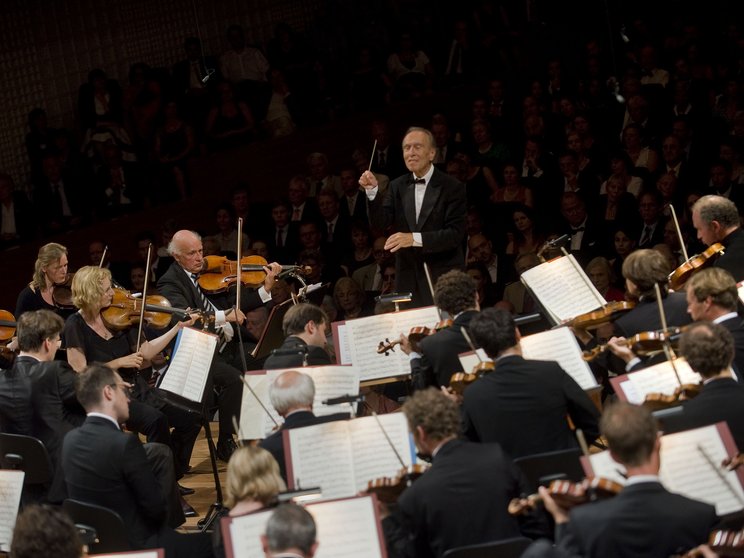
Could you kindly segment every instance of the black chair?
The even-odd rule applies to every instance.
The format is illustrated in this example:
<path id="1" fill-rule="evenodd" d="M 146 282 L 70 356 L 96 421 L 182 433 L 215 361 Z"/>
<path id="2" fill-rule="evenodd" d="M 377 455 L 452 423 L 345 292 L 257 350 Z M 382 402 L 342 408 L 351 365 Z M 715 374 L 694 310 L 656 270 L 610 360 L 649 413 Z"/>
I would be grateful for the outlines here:
<path id="1" fill-rule="evenodd" d="M 25 472 L 22 500 L 22 506 L 45 501 L 53 473 L 52 465 L 47 450 L 40 440 L 30 436 L 4 433 L 0 433 L 0 468 L 6 469 L 21 470 Z"/>
<path id="2" fill-rule="evenodd" d="M 562 479 L 578 482 L 583 479 L 585 475 L 579 459 L 582 454 L 580 449 L 570 449 L 543 453 L 526 456 L 515 459 L 514 463 L 520 468 L 533 490 L 537 490 L 537 486 L 549 484 L 551 480 Z"/>
<path id="3" fill-rule="evenodd" d="M 63 503 L 63 509 L 72 519 L 79 528 L 92 529 L 96 532 L 96 542 L 89 547 L 90 554 L 118 552 L 130 550 L 131 548 L 126 536 L 127 529 L 120 515 L 111 509 L 101 506 L 72 499 L 66 499 Z"/>
<path id="4" fill-rule="evenodd" d="M 450 549 L 443 554 L 443 558 L 519 558 L 526 549 L 532 543 L 531 539 L 524 537 L 516 537 L 492 542 L 466 546 Z"/>

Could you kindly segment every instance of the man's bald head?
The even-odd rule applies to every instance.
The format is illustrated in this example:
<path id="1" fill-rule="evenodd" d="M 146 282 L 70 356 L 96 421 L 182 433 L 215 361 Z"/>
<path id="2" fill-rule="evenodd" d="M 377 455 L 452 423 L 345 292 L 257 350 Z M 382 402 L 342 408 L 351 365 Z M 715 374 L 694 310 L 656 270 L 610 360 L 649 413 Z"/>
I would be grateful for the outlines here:
<path id="1" fill-rule="evenodd" d="M 315 387 L 312 378 L 308 375 L 297 371 L 291 370 L 283 373 L 277 377 L 271 385 L 269 391 L 269 395 L 272 405 L 280 415 L 285 416 L 294 411 L 303 410 L 311 411 L 315 395 Z"/>
<path id="2" fill-rule="evenodd" d="M 179 230 L 173 236 L 168 246 L 168 252 L 176 261 L 180 265 L 189 273 L 200 273 L 203 267 L 203 249 L 201 237 L 196 232 L 188 230 Z"/>

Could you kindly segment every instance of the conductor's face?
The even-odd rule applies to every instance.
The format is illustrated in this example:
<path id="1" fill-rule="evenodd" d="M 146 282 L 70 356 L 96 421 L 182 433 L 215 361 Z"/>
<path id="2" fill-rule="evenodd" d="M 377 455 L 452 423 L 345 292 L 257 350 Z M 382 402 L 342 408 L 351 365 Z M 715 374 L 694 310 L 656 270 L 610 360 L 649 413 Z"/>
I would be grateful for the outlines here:
<path id="1" fill-rule="evenodd" d="M 436 154 L 436 148 L 432 143 L 429 136 L 423 132 L 418 131 L 414 131 L 407 134 L 404 138 L 402 146 L 405 163 L 408 170 L 421 177 L 427 172 Z"/>

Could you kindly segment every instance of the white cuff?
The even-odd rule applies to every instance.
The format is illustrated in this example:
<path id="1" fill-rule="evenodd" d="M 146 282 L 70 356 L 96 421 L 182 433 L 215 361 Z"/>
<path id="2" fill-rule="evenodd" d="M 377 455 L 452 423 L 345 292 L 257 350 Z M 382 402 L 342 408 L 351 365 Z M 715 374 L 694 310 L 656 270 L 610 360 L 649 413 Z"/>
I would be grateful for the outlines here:
<path id="1" fill-rule="evenodd" d="M 413 247 L 419 247 L 419 248 L 423 246 L 422 241 L 422 236 L 420 232 L 414 232 L 412 233 L 413 239 Z"/>

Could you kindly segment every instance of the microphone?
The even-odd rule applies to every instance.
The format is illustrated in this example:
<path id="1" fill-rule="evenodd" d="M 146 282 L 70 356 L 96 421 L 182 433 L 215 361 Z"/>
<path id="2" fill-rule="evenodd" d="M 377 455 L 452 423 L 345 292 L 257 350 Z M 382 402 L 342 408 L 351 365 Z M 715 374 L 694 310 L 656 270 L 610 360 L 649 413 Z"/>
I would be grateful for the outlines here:
<path id="1" fill-rule="evenodd" d="M 356 395 L 345 395 L 327 399 L 322 401 L 322 405 L 328 405 L 328 406 L 341 404 L 346 403 L 357 403 L 364 402 L 366 396 L 362 394 Z"/>
<path id="2" fill-rule="evenodd" d="M 408 302 L 412 299 L 412 292 L 405 292 L 403 293 L 392 293 L 381 295 L 375 297 L 375 302 L 385 303 Z"/>
<path id="3" fill-rule="evenodd" d="M 216 73 L 215 69 L 206 68 L 206 74 L 201 80 L 202 84 L 206 84 L 209 79 Z"/>

